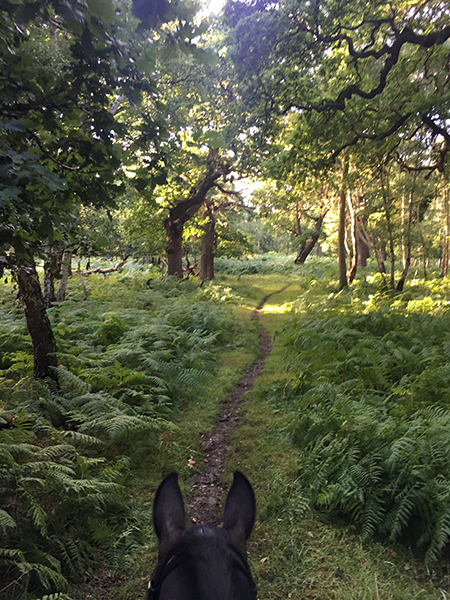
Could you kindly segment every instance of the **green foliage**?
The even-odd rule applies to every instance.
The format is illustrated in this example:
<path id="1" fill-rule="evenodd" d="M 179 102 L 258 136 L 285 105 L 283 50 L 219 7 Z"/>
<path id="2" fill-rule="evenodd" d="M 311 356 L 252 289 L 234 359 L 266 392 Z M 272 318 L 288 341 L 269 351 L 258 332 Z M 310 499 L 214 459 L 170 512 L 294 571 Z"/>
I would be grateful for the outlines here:
<path id="1" fill-rule="evenodd" d="M 240 257 L 251 254 L 253 250 L 253 244 L 249 237 L 238 230 L 227 227 L 221 227 L 216 225 L 216 229 L 218 236 L 218 241 L 217 248 L 215 252 L 216 257 L 238 258 Z"/>
<path id="2" fill-rule="evenodd" d="M 0 501 L 3 508 L 0 514 L 0 526 L 3 531 L 0 553 L 1 569 L 0 584 L 7 598 L 25 597 L 28 588 L 41 593 L 57 590 L 66 591 L 68 587 L 67 577 L 78 579 L 93 565 L 99 546 L 105 547 L 129 527 L 134 526 L 132 540 L 117 545 L 116 552 L 120 554 L 129 551 L 131 543 L 139 543 L 141 534 L 127 505 L 124 485 L 128 476 L 128 462 L 121 458 L 107 462 L 103 459 L 90 457 L 82 447 L 90 447 L 100 441 L 56 429 L 37 412 L 33 413 L 19 408 L 1 412 L 0 447 Z M 94 530 L 101 525 L 110 531 L 110 540 L 96 541 Z"/>
<path id="3" fill-rule="evenodd" d="M 329 295 L 327 300 L 315 300 L 308 292 L 286 325 L 284 335 L 286 359 L 294 375 L 288 385 L 274 386 L 267 392 L 273 401 L 293 415 L 289 429 L 293 442 L 302 452 L 303 485 L 317 506 L 349 515 L 360 527 L 364 539 L 374 538 L 386 542 L 406 542 L 423 551 L 427 561 L 434 561 L 441 555 L 448 542 L 450 505 L 450 454 L 448 444 L 450 432 L 450 372 L 447 349 L 450 336 L 448 291 L 446 286 L 410 287 L 404 295 L 397 298 L 368 293 L 367 284 L 349 294 Z"/>
<path id="4" fill-rule="evenodd" d="M 66 592 L 70 582 L 81 580 L 99 561 L 100 555 L 112 571 L 131 568 L 135 555 L 143 550 L 143 532 L 149 527 L 150 509 L 146 502 L 135 502 L 127 493 L 131 471 L 161 451 L 161 436 L 171 436 L 178 429 L 173 422 L 175 415 L 200 398 L 216 370 L 216 354 L 219 344 L 226 344 L 235 321 L 221 306 L 223 300 L 208 302 L 209 294 L 194 283 L 173 279 L 148 281 L 148 275 L 140 275 L 133 266 L 131 275 L 112 275 L 106 278 L 92 276 L 87 279 L 88 301 L 81 305 L 80 290 L 70 283 L 66 302 L 49 310 L 58 345 L 58 383 L 31 382 L 32 357 L 26 331 L 9 284 L 1 287 L 3 302 L 1 309 L 5 336 L 0 347 L 1 372 L 0 387 L 0 533 L 0 589 L 8 589 L 6 600 Z"/>

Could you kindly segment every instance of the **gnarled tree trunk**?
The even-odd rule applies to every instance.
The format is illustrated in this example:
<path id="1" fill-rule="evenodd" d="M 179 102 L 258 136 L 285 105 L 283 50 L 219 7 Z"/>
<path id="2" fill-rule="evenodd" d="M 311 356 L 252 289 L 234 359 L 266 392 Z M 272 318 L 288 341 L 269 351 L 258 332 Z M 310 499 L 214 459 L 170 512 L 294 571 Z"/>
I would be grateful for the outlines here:
<path id="1" fill-rule="evenodd" d="M 58 378 L 52 368 L 57 366 L 56 347 L 56 343 L 47 314 L 45 310 L 44 299 L 35 265 L 34 262 L 17 268 L 15 272 L 19 289 L 19 296 L 23 306 L 27 325 L 31 338 L 33 347 L 34 363 L 34 369 L 33 374 L 35 379 L 41 379 L 49 377 L 56 380 Z"/>
<path id="2" fill-rule="evenodd" d="M 183 276 L 182 260 L 183 252 L 182 246 L 183 226 L 183 222 L 179 219 L 172 219 L 168 218 L 165 223 L 166 231 L 166 242 L 167 262 L 168 274 L 176 276 L 180 278 Z"/>
<path id="3" fill-rule="evenodd" d="M 165 222 L 166 234 L 166 249 L 168 261 L 168 274 L 177 276 L 181 278 L 183 274 L 182 263 L 182 236 L 184 223 L 187 221 L 198 211 L 205 201 L 208 192 L 215 184 L 218 179 L 229 173 L 230 169 L 228 165 L 219 165 L 216 169 L 209 172 L 195 192 L 190 196 L 171 209 Z"/>
<path id="4" fill-rule="evenodd" d="M 315 230 L 316 230 L 306 244 L 302 244 L 300 248 L 297 256 L 295 260 L 295 264 L 303 264 L 307 258 L 314 248 L 320 235 L 321 230 L 323 223 L 323 221 L 329 209 L 328 208 L 316 219 L 315 226 Z"/>

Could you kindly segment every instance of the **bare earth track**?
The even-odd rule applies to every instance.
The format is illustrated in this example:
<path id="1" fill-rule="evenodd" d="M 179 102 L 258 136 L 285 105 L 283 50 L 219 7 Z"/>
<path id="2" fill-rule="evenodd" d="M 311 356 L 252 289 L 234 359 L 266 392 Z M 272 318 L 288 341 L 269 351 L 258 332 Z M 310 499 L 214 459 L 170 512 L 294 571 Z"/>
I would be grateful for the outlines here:
<path id="1" fill-rule="evenodd" d="M 190 517 L 193 523 L 204 522 L 218 524 L 221 520 L 221 510 L 224 494 L 224 490 L 221 484 L 221 477 L 230 452 L 230 434 L 236 423 L 243 396 L 253 385 L 255 379 L 261 374 L 266 358 L 270 354 L 271 344 L 269 336 L 264 328 L 261 328 L 260 341 L 262 356 L 256 360 L 236 386 L 225 402 L 216 425 L 213 430 L 204 440 L 202 446 L 206 458 L 201 472 L 192 476 L 192 487 L 194 491 L 190 506 Z M 252 315 L 252 320 L 258 320 L 260 311 L 266 302 L 272 295 L 283 292 L 290 284 L 264 297 Z"/>

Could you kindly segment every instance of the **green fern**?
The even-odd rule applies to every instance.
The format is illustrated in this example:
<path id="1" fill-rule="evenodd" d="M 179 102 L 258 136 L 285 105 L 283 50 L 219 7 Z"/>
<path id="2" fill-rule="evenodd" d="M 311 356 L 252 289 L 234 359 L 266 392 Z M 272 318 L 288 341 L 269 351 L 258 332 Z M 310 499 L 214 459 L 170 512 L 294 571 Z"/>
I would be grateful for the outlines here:
<path id="1" fill-rule="evenodd" d="M 284 341 L 289 366 L 296 377 L 281 389 L 275 387 L 269 394 L 276 403 L 292 413 L 291 437 L 302 453 L 303 485 L 313 502 L 325 509 L 347 513 L 361 528 L 363 539 L 375 538 L 390 542 L 407 541 L 423 550 L 427 560 L 435 560 L 449 542 L 448 528 L 450 473 L 450 413 L 449 408 L 450 366 L 442 349 L 450 335 L 449 321 L 422 312 L 413 318 L 401 311 L 401 305 L 373 308 L 365 314 L 354 314 L 351 306 L 336 298 L 320 313 L 313 310 L 295 315 L 286 323 Z"/>
<path id="2" fill-rule="evenodd" d="M 31 349 L 23 317 L 16 309 L 5 320 L 5 337 L 0 336 L 0 364 L 4 377 L 0 382 L 0 392 L 7 403 L 0 412 L 0 530 L 3 536 L 0 551 L 0 589 L 9 589 L 9 600 L 47 595 L 48 600 L 65 599 L 67 580 L 82 576 L 96 563 L 99 551 L 111 570 L 130 565 L 143 544 L 143 528 L 149 526 L 150 508 L 134 502 L 126 493 L 132 467 L 140 457 L 159 452 L 161 431 L 175 431 L 174 413 L 204 392 L 205 386 L 214 376 L 219 343 L 227 342 L 234 319 L 221 308 L 222 301 L 206 302 L 206 287 L 201 290 L 191 282 L 153 282 L 151 291 L 144 280 L 111 278 L 89 290 L 90 301 L 81 306 L 70 299 L 48 311 L 58 343 L 57 381 L 33 382 L 31 375 Z M 121 306 L 122 299 L 131 289 L 134 293 L 128 307 Z"/>

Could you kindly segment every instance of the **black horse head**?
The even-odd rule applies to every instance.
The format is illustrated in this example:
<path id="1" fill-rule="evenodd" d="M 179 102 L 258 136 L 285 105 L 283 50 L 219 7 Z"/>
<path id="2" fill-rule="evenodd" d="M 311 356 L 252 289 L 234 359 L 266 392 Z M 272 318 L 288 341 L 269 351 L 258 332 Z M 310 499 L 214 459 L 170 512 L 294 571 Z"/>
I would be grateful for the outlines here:
<path id="1" fill-rule="evenodd" d="M 153 508 L 153 521 L 155 530 L 159 540 L 159 559 L 148 590 L 147 600 L 256 600 L 256 586 L 252 578 L 246 558 L 246 541 L 252 530 L 255 518 L 255 500 L 251 485 L 243 474 L 236 470 L 232 486 L 226 499 L 223 527 L 205 524 L 195 525 L 185 530 L 183 498 L 178 483 L 178 474 L 174 471 L 164 479 L 156 493 Z"/>

